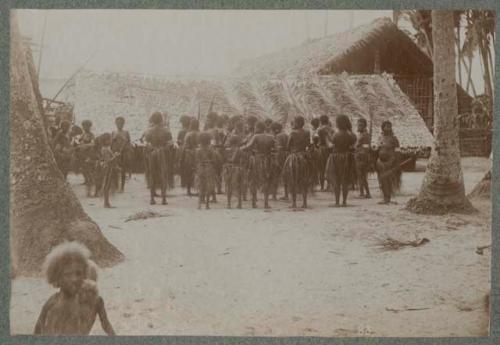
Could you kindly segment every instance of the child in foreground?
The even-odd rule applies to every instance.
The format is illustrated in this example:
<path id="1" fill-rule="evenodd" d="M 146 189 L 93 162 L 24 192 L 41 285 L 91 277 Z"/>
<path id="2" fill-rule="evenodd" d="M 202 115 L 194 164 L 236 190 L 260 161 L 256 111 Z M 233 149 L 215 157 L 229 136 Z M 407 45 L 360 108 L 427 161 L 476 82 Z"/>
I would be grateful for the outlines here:
<path id="1" fill-rule="evenodd" d="M 116 335 L 107 317 L 103 299 L 99 295 L 96 283 L 97 277 L 96 265 L 89 259 L 90 253 L 86 247 L 76 242 L 66 242 L 55 247 L 47 256 L 44 265 L 47 282 L 60 290 L 49 298 L 43 307 L 35 327 L 34 334 L 43 335 L 89 335 L 95 322 L 97 315 L 99 316 L 103 330 L 109 335 Z"/>

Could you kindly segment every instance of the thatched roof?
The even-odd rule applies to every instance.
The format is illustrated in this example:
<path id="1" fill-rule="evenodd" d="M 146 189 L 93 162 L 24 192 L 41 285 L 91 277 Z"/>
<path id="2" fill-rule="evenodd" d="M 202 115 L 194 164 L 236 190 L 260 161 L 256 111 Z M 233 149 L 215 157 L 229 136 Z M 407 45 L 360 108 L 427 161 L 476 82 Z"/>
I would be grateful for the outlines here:
<path id="1" fill-rule="evenodd" d="M 361 117 L 368 119 L 373 116 L 374 140 L 379 136 L 381 121 L 392 120 L 395 132 L 404 147 L 429 147 L 432 143 L 432 136 L 418 113 L 406 96 L 399 88 L 390 75 L 366 75 L 350 76 L 345 73 L 340 75 L 322 76 L 313 75 L 306 78 L 291 78 L 259 80 L 248 79 L 202 80 L 151 77 L 110 73 L 85 72 L 78 75 L 70 91 L 76 119 L 79 123 L 86 118 L 92 119 L 97 132 L 109 131 L 113 129 L 113 117 L 120 115 L 125 116 L 133 138 L 138 138 L 147 126 L 148 116 L 155 111 L 167 112 L 169 116 L 170 126 L 174 135 L 180 127 L 178 120 L 181 115 L 197 116 L 199 111 L 202 122 L 211 106 L 215 112 L 231 115 L 254 115 L 260 118 L 269 117 L 286 125 L 297 115 L 303 115 L 308 119 L 325 114 L 329 116 L 344 113 L 351 117 L 352 122 Z"/>
<path id="2" fill-rule="evenodd" d="M 371 48 L 375 47 L 382 48 L 387 47 L 390 41 L 397 41 L 397 48 L 409 51 L 413 63 L 418 63 L 421 71 L 428 75 L 432 75 L 432 61 L 426 54 L 421 51 L 415 43 L 388 18 L 378 18 L 372 22 L 341 33 L 331 35 L 307 41 L 300 45 L 256 58 L 243 61 L 236 72 L 238 75 L 245 76 L 277 77 L 282 78 L 286 76 L 305 76 L 315 74 L 323 74 L 340 73 L 344 71 L 361 73 L 357 71 L 350 71 L 346 64 L 353 55 L 362 51 L 372 54 Z"/>

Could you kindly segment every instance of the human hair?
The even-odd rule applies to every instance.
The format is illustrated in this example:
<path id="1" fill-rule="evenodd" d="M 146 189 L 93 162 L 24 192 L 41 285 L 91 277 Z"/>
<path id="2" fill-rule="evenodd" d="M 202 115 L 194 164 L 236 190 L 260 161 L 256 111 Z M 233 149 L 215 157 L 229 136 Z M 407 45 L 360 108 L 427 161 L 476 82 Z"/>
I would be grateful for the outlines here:
<path id="1" fill-rule="evenodd" d="M 157 126 L 162 124 L 163 120 L 162 114 L 159 112 L 154 112 L 150 117 L 150 123 Z"/>
<path id="2" fill-rule="evenodd" d="M 191 119 L 190 117 L 186 115 L 182 115 L 179 120 L 181 124 L 184 129 L 188 128 L 190 123 Z"/>
<path id="3" fill-rule="evenodd" d="M 382 122 L 381 127 L 382 129 L 386 126 L 388 125 L 392 127 L 392 125 L 391 121 L 387 120 L 386 120 Z"/>
<path id="4" fill-rule="evenodd" d="M 205 147 L 210 145 L 211 137 L 210 133 L 204 132 L 203 132 L 199 135 L 199 139 L 200 145 Z"/>
<path id="5" fill-rule="evenodd" d="M 98 268 L 97 264 L 93 261 L 89 259 L 87 261 L 88 266 L 87 269 L 87 279 L 89 279 L 95 282 L 97 282 L 98 276 Z"/>
<path id="6" fill-rule="evenodd" d="M 192 118 L 190 122 L 189 130 L 190 129 L 192 131 L 198 131 L 199 129 L 199 121 L 197 119 L 193 118 Z"/>
<path id="7" fill-rule="evenodd" d="M 303 127 L 305 123 L 304 117 L 299 115 L 294 118 L 294 126 L 296 129 L 303 128 Z"/>
<path id="8" fill-rule="evenodd" d="M 341 114 L 336 116 L 336 125 L 339 130 L 351 130 L 352 128 L 352 126 L 349 117 L 345 115 Z"/>
<path id="9" fill-rule="evenodd" d="M 221 115 L 219 115 L 217 119 L 217 125 L 220 129 L 221 128 L 229 121 L 229 116 L 225 114 Z"/>
<path id="10" fill-rule="evenodd" d="M 242 132 L 244 129 L 244 123 L 241 119 L 237 119 L 239 120 L 235 121 L 234 127 L 237 131 Z"/>
<path id="11" fill-rule="evenodd" d="M 64 131 L 68 131 L 70 129 L 71 125 L 72 124 L 68 121 L 64 120 L 60 122 L 60 128 Z"/>
<path id="12" fill-rule="evenodd" d="M 205 130 L 207 128 L 212 128 L 216 126 L 218 118 L 218 114 L 215 112 L 210 112 L 207 114 L 206 121 L 204 126 Z"/>
<path id="13" fill-rule="evenodd" d="M 320 123 L 323 125 L 327 125 L 329 122 L 329 117 L 326 115 L 321 115 L 319 119 Z"/>
<path id="14" fill-rule="evenodd" d="M 70 134 L 72 137 L 82 134 L 83 132 L 82 128 L 76 125 L 72 125 L 74 126 L 71 126 Z"/>
<path id="15" fill-rule="evenodd" d="M 109 146 L 111 144 L 112 138 L 111 134 L 107 132 L 101 135 L 101 144 L 105 146 Z"/>
<path id="16" fill-rule="evenodd" d="M 254 127 L 257 121 L 258 121 L 257 117 L 253 115 L 249 115 L 246 119 L 247 124 L 253 127 L 253 125 Z"/>
<path id="17" fill-rule="evenodd" d="M 231 116 L 228 120 L 228 122 L 234 126 L 236 123 L 236 122 L 241 120 L 241 116 L 239 115 L 235 115 Z"/>
<path id="18" fill-rule="evenodd" d="M 315 127 L 319 127 L 320 123 L 320 122 L 319 118 L 313 118 L 310 123 L 311 123 L 311 126 Z"/>
<path id="19" fill-rule="evenodd" d="M 255 125 L 255 130 L 256 132 L 261 133 L 265 131 L 266 127 L 265 123 L 262 121 L 258 121 Z"/>
<path id="20" fill-rule="evenodd" d="M 390 134 L 394 133 L 393 132 L 392 127 L 392 123 L 388 120 L 386 120 L 382 122 L 381 127 L 383 133 L 386 126 L 390 126 Z"/>
<path id="21" fill-rule="evenodd" d="M 115 123 L 118 124 L 120 123 L 123 124 L 125 123 L 125 121 L 124 117 L 120 116 L 118 116 L 117 118 L 116 116 Z"/>
<path id="22" fill-rule="evenodd" d="M 81 124 L 82 128 L 85 129 L 90 129 L 92 126 L 92 122 L 89 120 L 83 120 Z"/>
<path id="23" fill-rule="evenodd" d="M 359 118 L 357 121 L 357 123 L 361 123 L 365 125 L 366 127 L 367 123 L 367 120 L 364 118 Z"/>
<path id="24" fill-rule="evenodd" d="M 272 130 L 276 132 L 277 131 L 281 131 L 283 128 L 282 124 L 278 122 L 273 122 L 271 126 Z"/>
<path id="25" fill-rule="evenodd" d="M 74 242 L 64 242 L 54 247 L 46 257 L 43 266 L 44 273 L 48 283 L 56 288 L 60 288 L 60 282 L 61 274 L 65 266 L 74 262 L 81 264 L 85 272 L 88 272 L 89 265 L 88 261 L 90 256 L 90 251 L 81 243 L 73 241 Z"/>

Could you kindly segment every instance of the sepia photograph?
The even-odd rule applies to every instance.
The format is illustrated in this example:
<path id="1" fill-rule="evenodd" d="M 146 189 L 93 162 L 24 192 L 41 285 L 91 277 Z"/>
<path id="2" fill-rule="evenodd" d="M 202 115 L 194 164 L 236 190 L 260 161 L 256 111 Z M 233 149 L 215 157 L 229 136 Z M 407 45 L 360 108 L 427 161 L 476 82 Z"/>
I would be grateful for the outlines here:
<path id="1" fill-rule="evenodd" d="M 485 9 L 441 10 L 302 10 L 18 9 L 10 11 L 10 330 L 12 335 L 114 335 L 308 337 L 484 337 L 490 335 L 492 212 L 491 191 L 495 58 L 495 11 Z"/>

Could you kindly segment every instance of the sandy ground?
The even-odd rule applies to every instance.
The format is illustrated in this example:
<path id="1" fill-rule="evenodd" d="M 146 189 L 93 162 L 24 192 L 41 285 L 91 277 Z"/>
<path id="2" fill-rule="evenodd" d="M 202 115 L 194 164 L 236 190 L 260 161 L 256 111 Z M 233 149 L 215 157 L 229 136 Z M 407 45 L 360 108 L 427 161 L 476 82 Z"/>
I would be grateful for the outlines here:
<path id="1" fill-rule="evenodd" d="M 187 198 L 179 188 L 170 192 L 168 206 L 148 206 L 148 194 L 141 175 L 133 176 L 124 193 L 113 196 L 114 209 L 102 209 L 102 200 L 85 198 L 81 178 L 72 176 L 70 181 L 88 213 L 100 226 L 106 237 L 125 254 L 126 260 L 117 266 L 100 271 L 99 285 L 112 323 L 118 334 L 128 335 L 359 336 L 470 336 L 487 335 L 488 317 L 482 301 L 490 286 L 490 250 L 482 256 L 475 253 L 476 246 L 489 244 L 491 232 L 491 202 L 473 201 L 480 212 L 474 215 L 420 216 L 402 210 L 404 203 L 420 189 L 423 172 L 404 173 L 403 191 L 395 200 L 400 204 L 388 206 L 376 205 L 380 195 L 374 177 L 370 180 L 375 199 L 369 200 L 351 199 L 351 207 L 338 209 L 328 208 L 332 195 L 318 192 L 310 203 L 312 208 L 304 212 L 291 212 L 285 202 L 272 202 L 272 212 L 256 209 L 232 210 L 225 210 L 222 196 L 212 210 L 196 210 L 196 198 Z M 42 278 L 17 278 L 12 282 L 11 329 L 14 334 L 31 333 L 43 303 L 54 291 Z M 378 239 L 387 235 L 403 240 L 427 237 L 431 242 L 421 247 L 385 252 L 374 247 Z M 488 159 L 469 158 L 462 160 L 467 191 L 481 179 L 489 164 Z M 165 217 L 125 222 L 128 216 L 145 209 L 163 213 Z M 92 334 L 104 334 L 97 321 Z"/>

